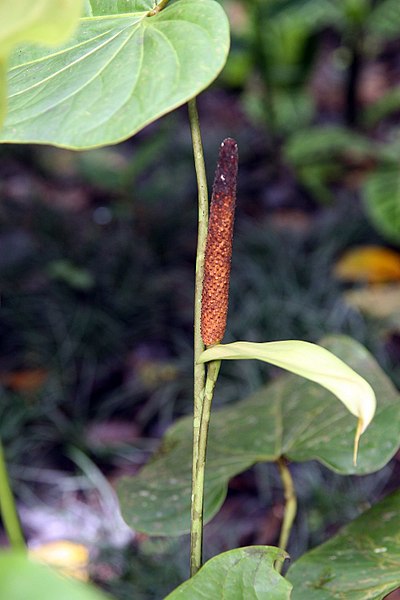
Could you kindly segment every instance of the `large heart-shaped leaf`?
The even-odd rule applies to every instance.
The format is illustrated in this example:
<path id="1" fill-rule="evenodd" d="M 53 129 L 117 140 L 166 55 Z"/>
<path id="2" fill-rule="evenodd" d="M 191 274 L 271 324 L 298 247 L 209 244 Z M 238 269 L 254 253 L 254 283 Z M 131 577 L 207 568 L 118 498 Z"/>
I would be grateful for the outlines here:
<path id="1" fill-rule="evenodd" d="M 209 520 L 219 509 L 225 497 L 229 479 L 259 461 L 274 461 L 283 455 L 294 461 L 318 460 L 334 471 L 344 474 L 366 474 L 377 470 L 386 464 L 400 444 L 400 400 L 396 390 L 376 362 L 362 346 L 353 340 L 339 336 L 328 338 L 323 345 L 347 363 L 370 383 L 377 395 L 377 410 L 374 419 L 362 438 L 358 463 L 355 467 L 352 458 L 352 438 L 354 430 L 354 419 L 340 403 L 334 401 L 331 393 L 318 385 L 293 375 L 285 375 L 241 402 L 214 412 L 211 418 L 205 484 L 205 519 Z M 189 530 L 191 483 L 191 446 L 192 442 L 191 419 L 185 418 L 176 423 L 167 433 L 159 451 L 150 463 L 136 477 L 120 479 L 118 492 L 124 519 L 135 529 L 152 534 L 176 535 Z"/>
<path id="2" fill-rule="evenodd" d="M 86 3 L 86 13 L 94 15 L 82 19 L 77 34 L 62 47 L 52 51 L 42 48 L 26 47 L 14 53 L 9 74 L 9 110 L 0 137 L 2 142 L 27 142 L 46 143 L 77 149 L 115 143 L 127 138 L 154 120 L 177 107 L 196 95 L 210 84 L 224 66 L 229 46 L 229 27 L 223 8 L 213 0 L 194 2 L 190 0 L 177 0 L 153 17 L 148 14 L 154 3 L 150 0 L 130 3 L 121 1 L 105 3 L 113 14 L 104 16 L 100 1 Z M 138 9 L 142 12 L 126 12 L 127 8 Z"/>
<path id="3" fill-rule="evenodd" d="M 0 557 L 0 598 L 6 600 L 106 600 L 111 598 L 100 591 L 91 586 L 63 576 L 46 566 L 29 559 L 26 555 L 13 552 L 1 552 Z"/>
<path id="4" fill-rule="evenodd" d="M 274 564 L 278 559 L 282 559 L 287 556 L 285 552 L 278 548 L 265 546 L 253 546 L 235 549 L 218 555 L 207 562 L 194 577 L 185 582 L 167 596 L 166 600 L 198 600 L 222 598 L 229 600 L 289 600 L 292 585 L 275 570 Z"/>
<path id="5" fill-rule="evenodd" d="M 19 0 L 15 2 L 7 2 L 3 0 L 0 4 L 0 126 L 4 117 L 6 105 L 6 67 L 8 56 L 14 46 L 23 42 L 36 42 L 42 45 L 50 45 L 59 44 L 69 37 L 77 23 L 82 11 L 82 0 L 64 0 L 56 2 L 52 0 Z"/>
<path id="6" fill-rule="evenodd" d="M 369 510 L 343 529 L 332 539 L 302 556 L 289 570 L 287 576 L 293 585 L 292 600 L 381 600 L 389 593 L 400 586 L 400 491 L 397 491 Z"/>

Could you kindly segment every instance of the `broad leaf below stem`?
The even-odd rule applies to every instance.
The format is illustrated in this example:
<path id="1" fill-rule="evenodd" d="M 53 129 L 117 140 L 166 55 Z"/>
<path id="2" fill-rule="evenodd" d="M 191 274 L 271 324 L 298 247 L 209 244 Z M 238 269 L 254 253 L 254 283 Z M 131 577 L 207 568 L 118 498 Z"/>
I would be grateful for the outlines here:
<path id="1" fill-rule="evenodd" d="M 400 586 L 400 491 L 397 491 L 376 505 L 340 531 L 336 536 L 303 556 L 290 567 L 287 577 L 293 585 L 292 600 L 381 600 L 389 593 Z"/>
<path id="2" fill-rule="evenodd" d="M 229 25 L 222 7 L 213 0 L 194 2 L 190 0 L 174 0 L 156 16 L 148 16 L 148 10 L 126 13 L 126 2 L 122 2 L 121 13 L 117 13 L 120 3 L 114 5 L 113 14 L 98 16 L 99 2 L 87 3 L 87 13 L 95 15 L 82 19 L 76 34 L 68 43 L 54 51 L 35 47 L 25 47 L 14 53 L 8 77 L 9 93 L 9 111 L 3 128 L 0 132 L 0 142 L 27 142 L 46 143 L 76 149 L 116 143 L 132 135 L 148 124 L 192 98 L 208 86 L 220 72 L 226 60 L 229 46 Z M 153 2 L 147 0 L 148 8 L 153 8 Z"/>
<path id="3" fill-rule="evenodd" d="M 285 552 L 278 548 L 265 546 L 254 546 L 250 547 L 239 548 L 218 555 L 207 562 L 196 575 L 181 585 L 164 600 L 198 600 L 222 598 L 228 600 L 290 600 L 291 584 L 275 570 L 274 564 L 277 559 L 282 559 L 287 556 Z"/>
<path id="4" fill-rule="evenodd" d="M 332 401 L 332 394 L 320 386 L 293 375 L 285 375 L 238 403 L 213 412 L 211 419 L 207 460 L 205 488 L 205 520 L 209 521 L 219 509 L 225 497 L 229 479 L 256 463 L 275 461 L 283 455 L 294 461 L 318 460 L 331 469 L 342 474 L 366 474 L 378 470 L 393 456 L 400 443 L 400 406 L 399 395 L 383 371 L 363 347 L 352 339 L 341 337 L 329 337 L 323 345 L 367 379 L 376 391 L 378 402 L 375 418 L 362 438 L 358 463 L 355 468 L 352 459 L 351 440 L 354 429 L 354 419 L 339 402 Z M 124 518 L 134 529 L 156 535 L 177 535 L 189 531 L 191 473 L 192 418 L 185 418 L 176 423 L 166 434 L 159 451 L 137 476 L 121 478 L 117 488 Z"/>

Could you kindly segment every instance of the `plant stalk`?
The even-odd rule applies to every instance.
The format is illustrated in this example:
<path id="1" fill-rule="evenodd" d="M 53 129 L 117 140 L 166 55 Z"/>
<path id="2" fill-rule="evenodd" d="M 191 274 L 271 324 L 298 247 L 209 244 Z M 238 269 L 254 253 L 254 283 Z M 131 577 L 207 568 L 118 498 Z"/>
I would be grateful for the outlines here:
<path id="1" fill-rule="evenodd" d="M 198 442 L 198 451 L 196 465 L 194 473 L 194 479 L 192 495 L 191 534 L 191 545 L 190 568 L 192 577 L 200 569 L 202 562 L 203 528 L 204 496 L 204 488 L 206 457 L 208 434 L 213 394 L 220 367 L 221 361 L 213 361 L 208 364 L 206 381 L 204 391 L 200 423 Z"/>
<path id="2" fill-rule="evenodd" d="M 165 8 L 169 1 L 170 0 L 161 0 L 153 9 L 148 12 L 147 16 L 154 16 L 156 15 Z"/>
<path id="3" fill-rule="evenodd" d="M 195 416 L 198 416 L 197 431 L 199 426 L 201 413 L 202 399 L 205 382 L 205 365 L 197 362 L 200 355 L 204 350 L 204 346 L 201 335 L 201 314 L 202 292 L 204 273 L 204 260 L 207 236 L 208 224 L 208 194 L 206 174 L 200 128 L 195 98 L 188 103 L 189 117 L 191 132 L 195 167 L 198 191 L 198 235 L 196 257 L 195 293 L 194 304 L 194 400 Z"/>
<path id="4" fill-rule="evenodd" d="M 296 516 L 297 508 L 297 497 L 292 477 L 285 458 L 284 457 L 280 457 L 277 462 L 278 467 L 284 491 L 285 504 L 283 521 L 282 524 L 279 541 L 279 546 L 282 550 L 286 550 L 292 527 Z M 276 562 L 276 571 L 281 572 L 283 566 L 284 560 L 281 560 Z"/>
<path id="5" fill-rule="evenodd" d="M 5 458 L 3 446 L 0 439 L 0 511 L 4 527 L 6 531 L 9 542 L 13 549 L 18 550 L 24 549 L 26 545 L 19 520 L 16 508 L 15 500 L 11 489 Z"/>
<path id="6" fill-rule="evenodd" d="M 198 505 L 198 494 L 204 494 L 199 488 L 197 476 L 199 447 L 199 436 L 202 413 L 203 396 L 205 385 L 205 365 L 197 362 L 200 355 L 204 349 L 200 328 L 201 320 L 201 304 L 204 273 L 204 259 L 207 236 L 208 220 L 208 192 L 203 150 L 198 113 L 195 98 L 188 102 L 189 119 L 191 132 L 198 193 L 198 234 L 196 258 L 195 292 L 194 303 L 194 404 L 193 429 L 192 493 L 191 518 L 191 540 L 190 563 L 191 575 L 195 574 L 201 566 L 202 546 L 202 522 L 199 530 L 198 514 L 195 514 L 194 499 Z"/>

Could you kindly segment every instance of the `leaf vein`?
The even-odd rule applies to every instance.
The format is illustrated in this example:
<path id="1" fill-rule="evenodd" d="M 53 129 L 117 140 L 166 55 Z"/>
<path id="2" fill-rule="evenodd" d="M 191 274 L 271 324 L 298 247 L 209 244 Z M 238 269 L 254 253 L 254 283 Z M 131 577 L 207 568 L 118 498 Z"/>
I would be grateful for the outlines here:
<path id="1" fill-rule="evenodd" d="M 127 28 L 126 26 L 124 29 L 120 30 L 110 38 L 85 54 L 79 57 L 75 60 L 69 63 L 62 68 L 32 85 L 19 91 L 14 94 L 10 94 L 10 99 L 30 91 L 57 77 L 70 68 L 75 66 L 94 54 L 124 33 Z M 99 71 L 95 73 L 89 81 L 91 81 L 96 77 L 98 73 L 103 71 L 108 66 L 107 62 Z M 124 40 L 117 52 L 119 52 L 121 48 L 125 46 L 127 40 Z M 77 89 L 74 93 L 78 92 L 85 87 L 88 82 L 85 82 L 85 85 Z M 53 59 L 53 55 L 47 57 L 48 61 Z M 109 62 L 115 58 L 115 54 L 114 54 Z M 75 49 L 72 46 L 68 51 Z M 88 43 L 92 42 L 92 39 L 88 41 Z"/>

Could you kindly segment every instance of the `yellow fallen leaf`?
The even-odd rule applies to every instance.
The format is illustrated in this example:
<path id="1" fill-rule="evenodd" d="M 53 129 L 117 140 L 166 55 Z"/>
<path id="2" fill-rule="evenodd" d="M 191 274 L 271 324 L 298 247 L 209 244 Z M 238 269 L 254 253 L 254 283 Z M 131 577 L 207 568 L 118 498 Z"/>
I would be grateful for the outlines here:
<path id="1" fill-rule="evenodd" d="M 400 253 L 385 247 L 375 246 L 374 245 L 358 247 L 350 250 L 343 255 L 336 264 L 334 269 L 334 273 L 337 278 L 346 281 L 363 281 L 373 283 L 396 281 L 400 280 Z"/>
<path id="2" fill-rule="evenodd" d="M 65 540 L 56 541 L 45 543 L 29 550 L 29 556 L 56 569 L 63 574 L 70 577 L 84 581 L 88 581 L 89 577 L 88 569 L 89 559 L 89 553 L 88 548 L 84 545 Z"/>

